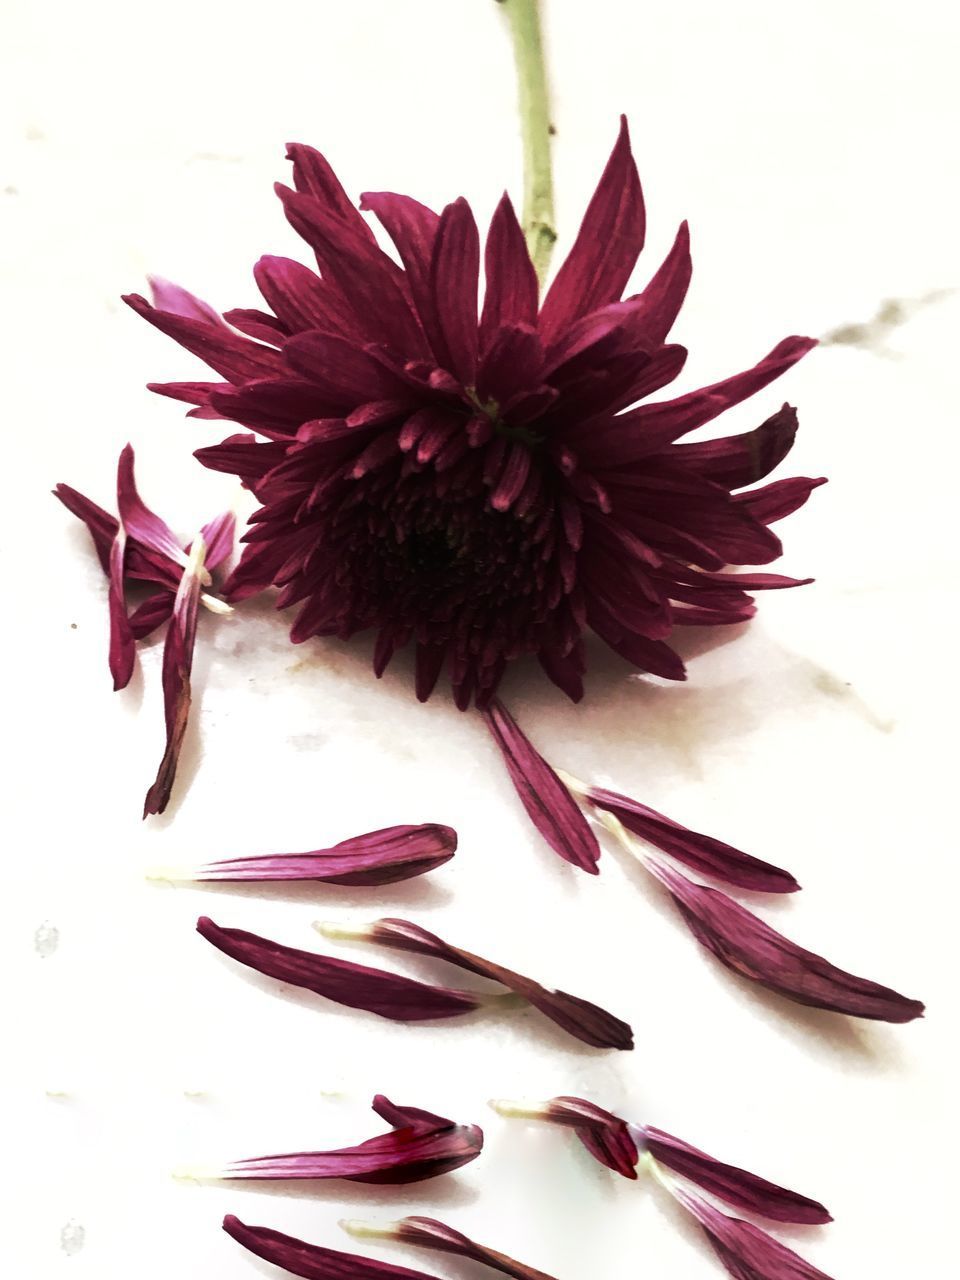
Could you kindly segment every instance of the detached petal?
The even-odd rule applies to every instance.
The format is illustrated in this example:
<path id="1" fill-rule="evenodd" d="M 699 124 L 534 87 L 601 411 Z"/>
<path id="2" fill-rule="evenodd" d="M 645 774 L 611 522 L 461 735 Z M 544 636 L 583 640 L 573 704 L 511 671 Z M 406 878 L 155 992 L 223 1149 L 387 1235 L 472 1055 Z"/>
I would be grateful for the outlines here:
<path id="1" fill-rule="evenodd" d="M 748 1222 L 728 1216 L 699 1198 L 677 1188 L 672 1191 L 675 1197 L 700 1223 L 715 1252 L 729 1274 L 737 1280 L 831 1280 L 828 1276 L 763 1231 Z"/>
<path id="2" fill-rule="evenodd" d="M 584 1099 L 571 1096 L 559 1096 L 541 1104 L 512 1103 L 499 1100 L 490 1105 L 504 1116 L 541 1120 L 574 1129 L 584 1146 L 599 1163 L 630 1180 L 637 1180 L 636 1166 L 639 1159 L 639 1152 L 628 1125 L 623 1119 Z"/>
<path id="3" fill-rule="evenodd" d="M 302 987 L 341 1004 L 366 1010 L 393 1021 L 418 1021 L 451 1017 L 474 1011 L 488 1001 L 482 996 L 430 985 L 380 970 L 288 947 L 243 930 L 222 928 L 206 917 L 200 917 L 196 929 L 204 938 L 233 959 L 279 981 Z"/>
<path id="4" fill-rule="evenodd" d="M 162 813 L 167 806 L 175 778 L 179 755 L 186 732 L 191 702 L 191 673 L 196 634 L 198 604 L 201 592 L 201 574 L 205 574 L 203 567 L 205 548 L 202 536 L 198 534 L 176 593 L 171 620 L 165 639 L 162 669 L 166 739 L 165 750 L 154 782 L 146 794 L 143 815 Z"/>
<path id="5" fill-rule="evenodd" d="M 117 497 L 121 523 L 127 535 L 135 539 L 148 549 L 165 557 L 177 566 L 185 567 L 189 559 L 168 525 L 145 505 L 137 490 L 134 469 L 135 460 L 133 448 L 128 443 L 121 452 L 118 464 L 117 479 Z"/>
<path id="6" fill-rule="evenodd" d="M 833 1220 L 826 1208 L 820 1203 L 770 1182 L 740 1168 L 725 1163 L 656 1128 L 644 1126 L 642 1130 L 648 1152 L 659 1163 L 695 1183 L 704 1190 L 731 1205 L 776 1221 L 801 1224 L 824 1224 Z"/>
<path id="7" fill-rule="evenodd" d="M 109 576 L 111 550 L 119 528 L 119 523 L 113 516 L 70 486 L 60 482 L 52 492 L 66 508 L 86 525 L 91 537 L 105 575 Z"/>
<path id="8" fill-rule="evenodd" d="M 694 870 L 744 888 L 762 892 L 785 893 L 796 891 L 801 887 L 789 872 L 747 854 L 714 838 L 691 830 L 631 798 L 602 788 L 589 787 L 584 796 L 594 805 L 615 815 L 628 830 Z"/>
<path id="9" fill-rule="evenodd" d="M 222 514 L 202 527 L 201 535 L 206 548 L 205 563 L 206 569 L 213 570 L 220 566 L 229 556 L 234 546 L 235 532 L 235 516 L 231 510 Z"/>
<path id="10" fill-rule="evenodd" d="M 483 1146 L 483 1131 L 476 1125 L 464 1125 L 411 1108 L 397 1107 L 379 1095 L 374 1101 L 374 1110 L 388 1118 L 393 1130 L 352 1147 L 320 1152 L 306 1152 L 262 1157 L 233 1162 L 217 1175 L 224 1179 L 321 1179 L 338 1178 L 364 1183 L 397 1185 L 418 1182 L 450 1172 L 470 1162 L 480 1154 Z"/>
<path id="11" fill-rule="evenodd" d="M 248 1226 L 231 1214 L 223 1219 L 223 1229 L 235 1240 L 257 1256 L 305 1280 L 437 1280 L 434 1276 L 407 1268 L 394 1266 L 371 1259 L 309 1244 L 265 1227 Z"/>
<path id="12" fill-rule="evenodd" d="M 299 854 L 280 854 L 238 858 L 214 862 L 200 867 L 192 878 L 201 881 L 260 881 L 313 880 L 342 885 L 371 886 L 384 885 L 412 878 L 435 869 L 452 858 L 457 846 L 457 833 L 451 828 L 436 823 L 416 826 L 394 826 L 345 840 L 332 847 Z"/>
<path id="13" fill-rule="evenodd" d="M 412 1216 L 382 1226 L 352 1221 L 340 1223 L 354 1237 L 388 1239 L 414 1246 L 464 1257 L 518 1280 L 554 1280 L 547 1274 L 519 1262 L 500 1252 L 479 1244 L 450 1226 L 428 1217 Z"/>
<path id="14" fill-rule="evenodd" d="M 128 615 L 124 595 L 124 564 L 126 541 L 124 530 L 119 528 L 111 546 L 109 561 L 109 583 L 108 602 L 110 626 L 109 655 L 109 667 L 114 680 L 114 691 L 125 687 L 131 678 L 135 663 L 135 641 Z"/>
<path id="15" fill-rule="evenodd" d="M 489 709 L 483 712 L 485 722 L 499 748 L 516 791 L 529 817 L 549 845 L 560 857 L 591 874 L 597 874 L 600 849 L 597 838 L 571 794 L 548 763 L 536 750 L 499 700 L 494 700 Z"/>
<path id="16" fill-rule="evenodd" d="M 600 1007 L 564 992 L 547 990 L 537 982 L 447 943 L 436 935 L 408 921 L 387 918 L 374 922 L 361 936 L 375 943 L 435 958 L 501 984 L 519 995 L 577 1039 L 599 1048 L 633 1049 L 633 1033 L 629 1025 Z"/>
<path id="17" fill-rule="evenodd" d="M 841 970 L 822 957 L 791 942 L 720 891 L 693 882 L 664 865 L 650 860 L 649 867 L 668 889 L 684 919 L 698 941 L 729 969 L 801 1004 L 869 1019 L 898 1023 L 911 1021 L 923 1015 L 924 1007 L 921 1001 L 909 999 L 886 987 Z"/>
<path id="18" fill-rule="evenodd" d="M 673 446 L 667 454 L 670 461 L 691 468 L 702 477 L 730 489 L 736 489 L 754 483 L 767 475 L 786 457 L 793 445 L 798 428 L 797 410 L 787 403 L 753 431 L 734 436 Z"/>

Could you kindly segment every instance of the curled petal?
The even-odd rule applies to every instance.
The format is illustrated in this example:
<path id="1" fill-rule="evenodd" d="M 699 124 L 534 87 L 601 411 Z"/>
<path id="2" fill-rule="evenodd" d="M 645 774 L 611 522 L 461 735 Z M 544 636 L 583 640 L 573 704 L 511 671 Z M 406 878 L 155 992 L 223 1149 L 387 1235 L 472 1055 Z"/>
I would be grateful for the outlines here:
<path id="1" fill-rule="evenodd" d="M 363 1009 L 393 1021 L 418 1021 L 451 1017 L 473 1011 L 489 1000 L 485 997 L 426 984 L 380 970 L 288 947 L 243 930 L 222 928 L 205 916 L 197 921 L 197 930 L 206 940 L 233 959 L 277 980 L 307 989 L 343 1005 Z"/>
<path id="2" fill-rule="evenodd" d="M 696 1184 L 704 1190 L 731 1205 L 776 1221 L 801 1224 L 826 1224 L 833 1218 L 822 1204 L 770 1182 L 740 1168 L 725 1163 L 656 1128 L 644 1126 L 642 1132 L 646 1149 L 657 1162 Z"/>
<path id="3" fill-rule="evenodd" d="M 108 600 L 110 627 L 109 654 L 109 667 L 114 680 L 114 689 L 119 690 L 128 684 L 133 672 L 135 661 L 135 640 L 127 612 L 124 594 L 124 562 L 126 542 L 124 530 L 120 528 L 111 546 L 109 561 L 109 585 Z"/>
<path id="4" fill-rule="evenodd" d="M 754 519 L 767 525 L 788 516 L 804 505 L 814 490 L 827 482 L 827 477 L 789 477 L 737 495 L 734 500 L 750 513 Z"/>
<path id="5" fill-rule="evenodd" d="M 332 847 L 299 854 L 280 854 L 238 858 L 214 862 L 201 867 L 189 878 L 203 881 L 262 881 L 313 880 L 342 885 L 375 886 L 406 880 L 433 870 L 449 860 L 457 848 L 457 834 L 452 828 L 437 824 L 425 824 L 417 826 L 394 826 L 345 840 Z"/>
<path id="6" fill-rule="evenodd" d="M 227 1215 L 223 1221 L 223 1229 L 235 1240 L 255 1255 L 305 1280 L 437 1280 L 425 1273 L 310 1244 L 265 1227 L 248 1226 L 233 1215 Z"/>
<path id="7" fill-rule="evenodd" d="M 676 1188 L 672 1193 L 699 1222 L 716 1254 L 734 1280 L 831 1280 L 828 1276 L 756 1226 L 740 1219 L 730 1217 L 699 1198 Z"/>
<path id="8" fill-rule="evenodd" d="M 145 505 L 137 490 L 134 471 L 134 451 L 128 443 L 122 450 L 118 464 L 117 481 L 118 508 L 122 525 L 128 537 L 133 538 L 152 551 L 164 556 L 181 568 L 187 565 L 187 556 L 169 526 Z"/>
<path id="9" fill-rule="evenodd" d="M 671 461 L 691 468 L 704 478 L 731 489 L 741 488 L 762 479 L 786 457 L 793 445 L 798 428 L 797 410 L 785 403 L 781 409 L 752 431 L 734 436 L 673 446 L 668 455 Z"/>
<path id="10" fill-rule="evenodd" d="M 118 520 L 69 485 L 59 483 L 52 492 L 65 507 L 85 524 L 90 534 L 104 573 L 109 576 L 111 551 L 119 528 Z"/>
<path id="11" fill-rule="evenodd" d="M 379 1094 L 374 1101 L 374 1110 L 384 1115 L 394 1127 L 391 1131 L 351 1147 L 327 1151 L 294 1153 L 248 1159 L 231 1163 L 217 1174 L 222 1179 L 323 1179 L 338 1178 L 364 1183 L 397 1185 L 418 1182 L 450 1172 L 470 1162 L 480 1154 L 483 1146 L 483 1132 L 477 1125 L 464 1125 L 411 1108 L 397 1107 Z"/>
<path id="12" fill-rule="evenodd" d="M 654 810 L 626 796 L 601 788 L 591 787 L 586 790 L 585 797 L 594 805 L 615 815 L 627 829 L 677 860 L 699 872 L 754 891 L 784 893 L 796 891 L 800 886 L 790 873 L 741 851 L 714 838 L 688 829 Z"/>
<path id="13" fill-rule="evenodd" d="M 528 815 L 542 836 L 560 857 L 591 874 L 597 874 L 600 850 L 597 838 L 571 794 L 545 759 L 539 754 L 500 701 L 496 699 L 483 714 L 486 724 L 501 752 L 512 782 Z"/>
<path id="14" fill-rule="evenodd" d="M 229 556 L 233 548 L 235 536 L 235 517 L 232 511 L 226 511 L 202 527 L 201 534 L 206 549 L 205 558 L 205 567 L 210 570 L 218 568 Z"/>
<path id="15" fill-rule="evenodd" d="M 459 1231 L 435 1219 L 417 1216 L 412 1216 L 381 1226 L 353 1221 L 340 1222 L 342 1227 L 355 1237 L 389 1239 L 400 1243 L 464 1257 L 518 1280 L 554 1280 L 547 1274 L 519 1262 L 498 1251 L 477 1243 Z"/>
<path id="16" fill-rule="evenodd" d="M 130 630 L 136 640 L 144 639 L 170 618 L 173 609 L 175 597 L 173 593 L 168 591 L 162 591 L 148 597 L 129 617 Z"/>
<path id="17" fill-rule="evenodd" d="M 841 970 L 822 957 L 791 942 L 720 891 L 693 882 L 669 868 L 650 859 L 648 866 L 667 888 L 693 935 L 729 969 L 801 1004 L 869 1019 L 899 1023 L 921 1017 L 925 1008 L 920 1001 L 907 998 L 886 987 Z"/>
<path id="18" fill-rule="evenodd" d="M 174 315 L 229 328 L 214 308 L 182 287 L 159 276 L 152 275 L 147 277 L 150 284 L 154 307 Z"/>
<path id="19" fill-rule="evenodd" d="M 485 978 L 498 982 L 520 996 L 575 1037 L 596 1048 L 633 1049 L 633 1034 L 628 1024 L 594 1004 L 560 991 L 550 991 L 534 981 L 464 950 L 452 946 L 434 934 L 408 921 L 396 919 L 380 919 L 359 935 L 376 943 L 442 960 Z M 330 932 L 336 934 L 335 926 Z"/>
<path id="20" fill-rule="evenodd" d="M 142 295 L 123 295 L 123 301 L 139 315 L 200 359 L 231 383 L 240 383 L 251 379 L 275 377 L 283 371 L 282 359 L 277 351 L 254 342 L 234 332 L 225 325 L 198 319 L 153 307 Z"/>
<path id="21" fill-rule="evenodd" d="M 560 1096 L 539 1104 L 516 1103 L 498 1100 L 490 1104 L 504 1116 L 541 1120 L 573 1129 L 590 1154 L 600 1163 L 630 1180 L 637 1180 L 636 1166 L 639 1159 L 639 1151 L 626 1121 L 587 1100 L 571 1096 Z"/>

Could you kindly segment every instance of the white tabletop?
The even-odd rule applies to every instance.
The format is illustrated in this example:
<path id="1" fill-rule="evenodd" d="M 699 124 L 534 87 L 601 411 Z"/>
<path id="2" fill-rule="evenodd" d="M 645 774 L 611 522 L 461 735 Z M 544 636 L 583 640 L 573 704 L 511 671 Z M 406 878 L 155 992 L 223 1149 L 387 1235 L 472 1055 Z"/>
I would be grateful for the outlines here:
<path id="1" fill-rule="evenodd" d="M 828 1203 L 837 1223 L 780 1235 L 831 1275 L 877 1279 L 940 1275 L 953 1249 L 949 1079 L 956 1069 L 956 301 L 958 220 L 953 89 L 957 20 L 939 0 L 893 3 L 551 3 L 546 11 L 554 82 L 561 251 L 569 241 L 626 111 L 650 212 L 642 284 L 688 216 L 696 274 L 676 335 L 691 351 L 681 390 L 749 366 L 785 335 L 867 326 L 856 344 L 829 344 L 724 421 L 723 431 L 754 426 L 787 399 L 800 406 L 801 436 L 785 474 L 828 474 L 831 482 L 785 525 L 784 572 L 816 576 L 814 587 L 767 595 L 748 630 L 686 638 L 691 679 L 682 687 L 637 678 L 595 649 L 586 701 L 575 709 L 531 670 L 510 676 L 503 695 L 549 760 L 583 778 L 605 782 L 796 873 L 805 892 L 758 909 L 798 941 L 930 1005 L 924 1022 L 888 1028 L 804 1010 L 742 984 L 698 948 L 661 892 L 610 847 L 594 880 L 559 862 L 528 824 L 481 723 L 440 698 L 418 706 L 403 660 L 377 683 L 367 642 L 292 645 L 268 598 L 199 625 L 193 718 L 170 813 L 142 825 L 138 811 L 163 747 L 158 642 L 146 645 L 131 688 L 113 696 L 106 666 L 106 587 L 86 533 L 46 492 L 66 480 L 110 508 L 119 447 L 134 442 L 143 496 L 185 536 L 236 497 L 235 480 L 203 470 L 189 454 L 226 433 L 142 389 L 147 380 L 203 377 L 199 365 L 118 302 L 153 270 L 223 307 L 257 305 L 250 267 L 262 252 L 302 254 L 271 191 L 288 140 L 310 141 L 327 154 L 350 191 L 398 189 L 435 206 L 464 193 L 484 220 L 504 187 L 521 188 L 510 51 L 493 3 L 371 0 L 242 6 L 217 1 L 10 3 L 4 55 L 0 213 L 5 339 L 6 827 L 2 935 L 8 986 L 5 1104 L 9 1273 L 38 1280 L 274 1276 L 218 1230 L 224 1212 L 345 1249 L 337 1218 L 429 1213 L 564 1280 L 722 1275 L 707 1247 L 651 1183 L 628 1184 L 594 1164 L 567 1133 L 497 1118 L 486 1099 L 581 1094 Z M 198 913 L 290 943 L 402 970 L 404 958 L 323 943 L 310 921 L 405 915 L 490 958 L 605 1005 L 635 1026 L 634 1054 L 589 1051 L 531 1014 L 412 1028 L 351 1012 L 242 972 L 194 934 Z M 360 1141 L 383 1127 L 367 1108 L 376 1092 L 486 1127 L 485 1155 L 456 1175 L 393 1192 L 334 1182 L 301 1190 L 176 1184 L 173 1166 Z M 318 846 L 392 822 L 445 821 L 460 829 L 459 855 L 432 877 L 381 890 L 206 891 L 153 886 L 142 875 L 149 864 Z M 480 1272 L 453 1261 L 371 1246 L 377 1257 L 464 1279 Z M 891 298 L 901 301 L 902 325 L 868 324 Z"/>

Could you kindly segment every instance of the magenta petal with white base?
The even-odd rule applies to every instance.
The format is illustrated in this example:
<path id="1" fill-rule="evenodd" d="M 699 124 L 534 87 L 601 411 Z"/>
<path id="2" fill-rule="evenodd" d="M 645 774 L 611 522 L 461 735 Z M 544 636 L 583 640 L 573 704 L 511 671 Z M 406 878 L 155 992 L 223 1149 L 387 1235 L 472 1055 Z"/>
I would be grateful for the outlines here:
<path id="1" fill-rule="evenodd" d="M 340 1226 L 359 1239 L 369 1238 L 386 1239 L 409 1245 L 463 1257 L 518 1280 L 554 1280 L 549 1275 L 516 1260 L 496 1250 L 478 1243 L 456 1229 L 433 1218 L 418 1216 L 411 1216 L 381 1226 L 354 1221 L 342 1221 Z"/>
<path id="2" fill-rule="evenodd" d="M 435 1276 L 356 1255 L 313 1245 L 265 1227 L 248 1226 L 233 1215 L 227 1215 L 223 1221 L 223 1229 L 235 1240 L 255 1255 L 303 1280 L 436 1280 Z"/>
<path id="3" fill-rule="evenodd" d="M 362 1183 L 399 1185 L 418 1182 L 448 1173 L 470 1162 L 480 1154 L 483 1146 L 483 1133 L 479 1126 L 458 1124 L 445 1118 L 413 1108 L 396 1107 L 380 1094 L 373 1101 L 373 1109 L 393 1126 L 391 1131 L 351 1147 L 333 1150 L 280 1154 L 232 1162 L 217 1174 L 218 1178 L 251 1180 L 288 1179 L 306 1180 L 343 1179 Z"/>
<path id="4" fill-rule="evenodd" d="M 727 1215 L 701 1199 L 678 1188 L 672 1188 L 673 1195 L 699 1222 L 715 1252 L 729 1274 L 736 1280 L 832 1280 L 826 1274 L 753 1224 Z"/>

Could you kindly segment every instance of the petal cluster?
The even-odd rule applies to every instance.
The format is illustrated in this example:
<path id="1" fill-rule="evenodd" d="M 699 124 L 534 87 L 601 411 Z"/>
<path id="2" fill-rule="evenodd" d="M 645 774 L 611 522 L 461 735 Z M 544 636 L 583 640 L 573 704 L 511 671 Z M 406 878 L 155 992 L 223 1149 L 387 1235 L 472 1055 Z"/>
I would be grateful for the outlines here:
<path id="1" fill-rule="evenodd" d="M 234 541 L 234 516 L 228 511 L 203 526 L 190 545 L 182 546 L 166 523 L 143 503 L 135 483 L 133 450 L 128 444 L 120 454 L 117 477 L 118 520 L 69 485 L 58 484 L 53 492 L 66 507 L 86 524 L 109 584 L 108 598 L 110 627 L 109 664 L 116 690 L 128 685 L 135 665 L 135 641 L 147 637 L 165 622 L 169 622 L 163 651 L 162 674 L 166 735 L 165 748 L 155 779 L 145 798 L 144 815 L 164 812 L 171 794 L 190 709 L 192 665 L 199 604 L 217 613 L 230 612 L 230 606 L 202 589 L 211 583 L 211 573 L 229 557 Z M 132 612 L 128 610 L 127 593 L 132 584 L 147 584 L 151 592 Z"/>
<path id="2" fill-rule="evenodd" d="M 483 244 L 471 208 L 461 197 L 437 213 L 404 194 L 368 191 L 356 208 L 322 155 L 306 145 L 290 146 L 294 188 L 277 187 L 286 216 L 316 256 L 318 272 L 288 258 L 261 257 L 253 272 L 266 308 L 217 312 L 178 287 L 155 281 L 153 302 L 134 294 L 125 299 L 136 312 L 206 363 L 220 380 L 156 385 L 154 390 L 190 404 L 192 417 L 225 419 L 244 429 L 197 453 L 204 465 L 238 475 L 259 501 L 242 560 L 229 585 L 235 601 L 273 585 L 279 607 L 298 607 L 292 640 L 375 631 L 374 670 L 380 676 L 398 648 L 414 646 L 416 696 L 427 699 L 445 670 L 458 706 L 489 706 L 508 663 L 533 654 L 553 682 L 575 701 L 582 695 L 588 629 L 639 670 L 681 680 L 684 666 L 668 641 L 678 625 L 743 622 L 755 611 L 751 593 L 800 581 L 769 573 L 731 574 L 728 565 L 767 565 L 782 553 L 771 525 L 801 505 L 821 479 L 795 477 L 752 488 L 785 458 L 797 430 L 796 412 L 787 404 L 746 434 L 688 443 L 683 438 L 770 384 L 811 349 L 812 339 L 787 337 L 751 368 L 679 397 L 645 403 L 680 375 L 687 352 L 667 339 L 687 292 L 691 270 L 687 224 L 642 292 L 624 295 L 644 244 L 647 217 L 625 121 L 574 244 L 544 299 L 510 199 L 503 196 Z M 360 209 L 375 216 L 393 242 L 399 263 L 381 249 Z"/>
<path id="3" fill-rule="evenodd" d="M 448 1173 L 470 1162 L 480 1154 L 483 1146 L 483 1133 L 479 1126 L 458 1124 L 450 1120 L 416 1108 L 396 1106 L 382 1095 L 377 1095 L 372 1102 L 373 1111 L 392 1126 L 391 1131 L 350 1147 L 333 1150 L 291 1153 L 246 1159 L 230 1163 L 217 1173 L 216 1177 L 229 1180 L 310 1179 L 344 1179 L 362 1183 L 398 1185 L 418 1182 Z"/>

